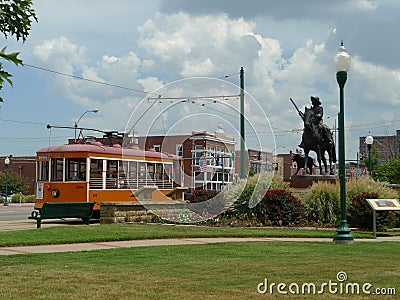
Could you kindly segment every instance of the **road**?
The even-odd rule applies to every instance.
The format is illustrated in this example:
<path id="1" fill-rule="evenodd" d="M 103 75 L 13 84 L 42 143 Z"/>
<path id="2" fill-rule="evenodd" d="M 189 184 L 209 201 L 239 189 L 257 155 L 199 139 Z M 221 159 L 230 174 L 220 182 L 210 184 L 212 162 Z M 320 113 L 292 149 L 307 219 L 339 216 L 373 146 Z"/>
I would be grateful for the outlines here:
<path id="1" fill-rule="evenodd" d="M 0 204 L 0 231 L 11 231 L 29 229 L 36 229 L 36 221 L 28 219 L 34 207 L 34 203 L 24 203 L 21 205 L 18 203 L 10 203 L 9 206 L 5 206 L 2 204 Z M 51 220 L 46 220 L 42 221 L 42 227 L 59 226 L 65 225 L 82 224 L 82 221 L 79 219 L 69 219 L 67 220 L 53 219 Z"/>
<path id="2" fill-rule="evenodd" d="M 5 206 L 2 204 L 0 204 L 0 231 L 8 231 L 24 229 L 30 229 L 36 227 L 36 222 L 33 220 L 29 220 L 28 217 L 33 209 L 34 203 L 24 203 L 20 205 L 19 203 L 9 203 L 9 206 Z"/>
<path id="3" fill-rule="evenodd" d="M 5 206 L 1 204 L 0 209 L 0 221 L 21 220 L 26 220 L 27 218 L 30 214 L 33 209 L 34 204 L 32 203 L 24 203 L 20 205 L 19 203 L 10 203 L 9 206 Z"/>

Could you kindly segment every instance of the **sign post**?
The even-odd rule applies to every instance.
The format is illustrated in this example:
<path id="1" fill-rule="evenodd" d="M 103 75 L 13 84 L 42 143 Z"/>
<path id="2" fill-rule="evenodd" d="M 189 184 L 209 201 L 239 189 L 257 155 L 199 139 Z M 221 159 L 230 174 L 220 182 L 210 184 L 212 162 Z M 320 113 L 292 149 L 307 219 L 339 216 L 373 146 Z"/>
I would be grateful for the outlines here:
<path id="1" fill-rule="evenodd" d="M 400 200 L 398 199 L 366 199 L 373 211 L 373 235 L 375 239 L 376 237 L 376 211 L 389 211 L 391 210 L 396 211 L 400 210 Z"/>

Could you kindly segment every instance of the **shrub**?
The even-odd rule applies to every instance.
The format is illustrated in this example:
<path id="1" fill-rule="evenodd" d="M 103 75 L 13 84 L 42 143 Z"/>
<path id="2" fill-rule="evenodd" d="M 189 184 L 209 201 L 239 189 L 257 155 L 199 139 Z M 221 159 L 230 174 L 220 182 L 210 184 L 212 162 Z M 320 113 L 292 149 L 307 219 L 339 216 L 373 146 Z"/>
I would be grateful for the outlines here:
<path id="1" fill-rule="evenodd" d="M 185 198 L 191 203 L 190 210 L 198 214 L 203 218 L 211 218 L 222 213 L 226 210 L 226 206 L 224 202 L 224 199 L 220 191 L 212 190 L 195 189 Z"/>
<path id="2" fill-rule="evenodd" d="M 351 202 L 348 209 L 348 221 L 350 226 L 359 228 L 364 229 L 372 229 L 373 219 L 373 212 L 366 199 L 380 199 L 378 192 L 363 192 L 352 197 Z M 398 216 L 398 212 L 388 211 L 378 211 L 376 215 L 376 222 L 377 230 L 383 230 L 387 228 L 392 228 L 397 225 Z"/>
<path id="3" fill-rule="evenodd" d="M 22 195 L 21 203 L 34 203 L 35 201 L 35 195 Z M 19 193 L 17 194 L 13 194 L 11 197 L 11 202 L 14 203 L 19 203 L 20 201 L 20 195 Z M 0 197 L 2 202 L 4 202 L 4 197 Z"/>
<path id="4" fill-rule="evenodd" d="M 216 196 L 219 192 L 214 190 L 194 189 L 191 193 L 187 195 L 185 199 L 187 200 L 191 203 L 198 203 L 206 201 Z"/>
<path id="5" fill-rule="evenodd" d="M 300 224 L 304 217 L 304 206 L 302 202 L 290 192 L 283 190 L 268 190 L 263 197 L 261 202 L 254 208 L 254 215 L 256 219 L 265 225 L 291 226 Z"/>
<path id="6" fill-rule="evenodd" d="M 363 176 L 358 179 L 354 179 L 349 180 L 346 184 L 346 195 L 348 206 L 351 202 L 351 199 L 357 195 L 364 193 L 376 193 L 378 198 L 384 199 L 385 198 L 398 198 L 397 192 L 386 184 L 375 181 L 367 176 Z"/>
<path id="7" fill-rule="evenodd" d="M 333 226 L 338 224 L 337 223 L 340 218 L 340 200 L 339 187 L 338 185 L 323 181 L 319 181 L 314 183 L 307 191 L 305 195 L 305 213 L 308 221 L 318 223 L 322 223 Z"/>
<path id="8" fill-rule="evenodd" d="M 225 202 L 228 206 L 234 209 L 238 209 L 240 212 L 245 213 L 248 209 L 253 207 L 257 205 L 261 200 L 266 190 L 271 190 L 278 189 L 287 191 L 291 191 L 289 183 L 284 182 L 282 178 L 278 176 L 274 176 L 272 172 L 264 172 L 256 174 L 252 177 L 245 179 L 240 179 L 231 185 L 228 190 L 224 192 L 224 196 Z"/>

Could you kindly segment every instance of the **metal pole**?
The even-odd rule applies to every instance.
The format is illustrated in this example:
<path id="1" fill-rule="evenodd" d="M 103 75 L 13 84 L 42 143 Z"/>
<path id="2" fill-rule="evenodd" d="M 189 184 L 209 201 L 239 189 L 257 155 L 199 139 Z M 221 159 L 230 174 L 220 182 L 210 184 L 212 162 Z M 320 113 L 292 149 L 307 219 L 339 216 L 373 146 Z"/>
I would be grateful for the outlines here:
<path id="1" fill-rule="evenodd" d="M 373 209 L 373 237 L 376 238 L 376 211 L 377 210 Z"/>
<path id="2" fill-rule="evenodd" d="M 345 166 L 345 143 L 344 120 L 344 88 L 347 78 L 347 71 L 339 71 L 336 75 L 340 90 L 339 123 L 339 168 L 340 190 L 340 218 L 341 218 L 339 227 L 337 228 L 337 232 L 333 238 L 334 242 L 344 244 L 350 244 L 354 242 L 354 238 L 350 231 L 347 224 L 346 211 L 346 189 Z"/>
<path id="3" fill-rule="evenodd" d="M 226 156 L 222 157 L 222 179 L 221 188 L 221 192 L 224 188 L 224 157 Z"/>
<path id="4" fill-rule="evenodd" d="M 244 71 L 243 67 L 241 67 L 240 72 L 240 133 L 241 137 L 240 150 L 240 178 L 244 178 L 246 177 L 245 164 L 245 130 L 244 125 L 245 127 L 244 116 Z"/>
<path id="5" fill-rule="evenodd" d="M 368 150 L 368 164 L 370 176 L 372 177 L 372 170 L 371 155 L 371 149 L 372 145 L 368 144 L 367 146 Z"/>
<path id="6" fill-rule="evenodd" d="M 6 165 L 6 178 L 5 193 L 5 197 L 4 206 L 8 206 L 9 205 L 8 202 L 8 168 L 9 166 L 7 162 Z"/>

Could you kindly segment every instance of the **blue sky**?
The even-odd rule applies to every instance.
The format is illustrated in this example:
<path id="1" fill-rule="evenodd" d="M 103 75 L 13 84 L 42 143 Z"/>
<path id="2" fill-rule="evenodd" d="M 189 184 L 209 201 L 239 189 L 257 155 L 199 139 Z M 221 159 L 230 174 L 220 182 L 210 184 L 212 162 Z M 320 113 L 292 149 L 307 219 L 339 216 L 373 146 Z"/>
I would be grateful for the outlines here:
<path id="1" fill-rule="evenodd" d="M 45 146 L 63 143 L 74 135 L 74 130 L 46 129 L 46 124 L 70 126 L 87 110 L 100 109 L 97 114 L 89 113 L 79 122 L 81 126 L 107 130 L 125 130 L 130 120 L 145 110 L 149 102 L 145 97 L 157 89 L 167 96 L 165 84 L 180 90 L 179 96 L 209 96 L 211 92 L 220 94 L 237 92 L 232 86 L 227 90 L 215 84 L 202 88 L 181 89 L 185 82 L 197 82 L 194 77 L 223 79 L 234 85 L 239 85 L 239 69 L 243 66 L 245 70 L 246 114 L 255 129 L 248 129 L 249 137 L 257 135 L 263 149 L 270 150 L 280 147 L 279 152 L 294 150 L 300 141 L 302 122 L 289 101 L 291 96 L 303 110 L 312 95 L 320 97 L 325 111 L 325 122 L 333 128 L 338 111 L 338 90 L 332 60 L 342 39 L 352 57 L 352 64 L 345 90 L 346 151 L 348 159 L 355 159 L 358 148 L 358 137 L 368 135 L 392 135 L 400 126 L 398 108 L 400 101 L 400 43 L 396 37 L 399 26 L 400 2 L 394 0 L 378 1 L 356 0 L 340 1 L 238 0 L 200 1 L 189 0 L 127 1 L 120 0 L 108 1 L 61 1 L 39 0 L 33 2 L 39 21 L 32 26 L 32 31 L 25 44 L 15 42 L 12 38 L 2 40 L 2 46 L 8 46 L 9 51 L 18 51 L 26 66 L 17 68 L 5 63 L 5 68 L 13 74 L 14 87 L 5 86 L 1 93 L 5 100 L 0 109 L 0 155 L 34 155 L 36 150 Z M 238 126 L 233 115 L 238 104 L 233 97 L 228 104 L 197 101 L 191 106 L 189 102 L 168 111 L 167 100 L 154 106 L 147 119 L 159 118 L 159 133 L 164 134 L 175 128 L 177 133 L 189 133 L 194 130 L 213 132 L 221 122 L 226 132 L 236 137 Z M 139 134 L 146 134 L 148 124 L 143 121 L 136 129 Z M 82 77 L 88 80 L 77 79 L 70 76 Z"/>

